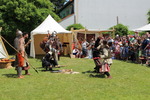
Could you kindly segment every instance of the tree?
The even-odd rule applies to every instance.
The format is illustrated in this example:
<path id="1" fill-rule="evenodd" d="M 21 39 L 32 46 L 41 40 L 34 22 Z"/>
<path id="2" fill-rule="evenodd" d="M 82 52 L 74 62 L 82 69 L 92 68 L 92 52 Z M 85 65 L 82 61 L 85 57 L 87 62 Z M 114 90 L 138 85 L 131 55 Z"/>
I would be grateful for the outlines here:
<path id="1" fill-rule="evenodd" d="M 74 30 L 84 29 L 84 27 L 80 24 L 73 24 L 71 25 L 70 25 L 65 29 L 70 30 L 72 29 L 70 28 L 74 28 Z"/>
<path id="2" fill-rule="evenodd" d="M 126 35 L 128 35 L 128 27 L 123 25 L 124 24 L 118 24 L 116 25 L 110 28 L 110 29 L 114 29 L 112 28 L 114 27 L 115 31 L 115 35 L 117 35 L 117 34 L 121 36 Z"/>
<path id="3" fill-rule="evenodd" d="M 16 29 L 20 29 L 20 30 L 29 32 L 35 28 L 38 25 L 50 14 L 54 17 L 55 20 L 60 20 L 60 18 L 54 13 L 53 4 L 48 0 L 15 0 L 0 0 L 0 13 L 1 11 L 0 18 L 0 26 L 4 27 L 3 28 L 2 34 L 9 35 L 13 33 L 12 37 L 13 36 L 16 34 L 14 34 L 16 30 Z"/>
<path id="4" fill-rule="evenodd" d="M 54 13 L 54 5 L 48 0 L 0 0 L 0 27 L 3 27 L 2 34 L 10 43 L 14 43 L 13 42 L 15 35 L 16 29 L 19 29 L 24 32 L 29 32 L 29 33 L 35 28 L 50 14 L 50 15 L 57 21 L 61 19 Z M 10 47 L 9 49 L 11 50 Z"/>

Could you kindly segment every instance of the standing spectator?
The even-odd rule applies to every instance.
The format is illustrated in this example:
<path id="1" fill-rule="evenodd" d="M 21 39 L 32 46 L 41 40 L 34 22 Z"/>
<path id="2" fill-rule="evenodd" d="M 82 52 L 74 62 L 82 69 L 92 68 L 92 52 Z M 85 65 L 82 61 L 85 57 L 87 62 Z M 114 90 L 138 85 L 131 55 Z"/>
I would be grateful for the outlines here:
<path id="1" fill-rule="evenodd" d="M 115 57 L 116 59 L 120 59 L 120 44 L 119 46 L 118 41 L 116 41 L 115 44 Z"/>
<path id="2" fill-rule="evenodd" d="M 123 44 L 123 48 L 122 53 L 123 60 L 127 61 L 128 59 L 128 43 L 124 43 L 126 44 Z"/>
<path id="3" fill-rule="evenodd" d="M 136 41 L 137 40 L 134 45 L 135 47 L 135 55 L 136 63 L 139 63 L 139 56 L 141 43 L 141 39 L 138 37 L 136 37 Z"/>
<path id="4" fill-rule="evenodd" d="M 93 59 L 92 50 L 92 49 L 94 45 L 89 45 L 87 48 L 87 58 L 91 59 L 92 57 Z"/>
<path id="5" fill-rule="evenodd" d="M 148 44 L 145 48 L 146 53 L 146 57 L 149 57 L 150 55 L 150 43 L 148 43 Z"/>
<path id="6" fill-rule="evenodd" d="M 82 53 L 83 57 L 86 57 L 87 55 L 87 47 L 89 44 L 85 39 L 83 40 L 81 46 L 82 44 Z"/>
<path id="7" fill-rule="evenodd" d="M 144 39 L 141 45 L 142 55 L 145 56 L 146 56 L 146 51 L 145 47 L 148 45 L 149 41 L 146 37 L 146 35 L 144 35 L 143 39 L 144 37 Z"/>
<path id="8" fill-rule="evenodd" d="M 121 61 L 123 58 L 122 51 L 123 53 L 123 48 L 124 48 L 122 44 L 120 44 L 120 57 Z"/>
<path id="9" fill-rule="evenodd" d="M 135 51 L 133 43 L 130 43 L 129 48 L 129 56 L 130 60 L 132 60 L 133 63 L 135 60 Z"/>

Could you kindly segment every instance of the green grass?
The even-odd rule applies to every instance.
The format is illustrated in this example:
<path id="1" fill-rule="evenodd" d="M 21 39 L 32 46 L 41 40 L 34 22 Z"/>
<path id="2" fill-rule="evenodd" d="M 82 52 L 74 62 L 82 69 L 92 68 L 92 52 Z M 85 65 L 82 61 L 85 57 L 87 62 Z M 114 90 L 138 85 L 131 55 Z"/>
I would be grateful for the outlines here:
<path id="1" fill-rule="evenodd" d="M 71 59 L 67 57 L 61 57 L 61 61 L 59 61 L 60 66 L 61 65 L 66 65 L 66 67 L 62 67 L 58 69 L 73 69 L 73 71 L 76 71 L 81 73 L 79 74 L 69 74 L 51 73 L 48 71 L 42 71 L 41 64 L 40 60 L 36 59 L 30 59 L 29 61 L 39 70 L 39 74 L 38 74 L 31 68 L 30 70 L 31 76 L 27 76 L 26 75 L 24 79 L 17 79 L 16 76 L 16 72 L 13 67 L 13 69 L 0 69 L 0 100 L 146 100 L 150 99 L 150 69 L 149 67 L 141 66 L 140 64 L 136 64 L 130 63 L 114 60 L 113 62 L 114 62 L 112 66 L 111 67 L 111 72 L 110 72 L 113 78 L 112 79 L 108 79 L 100 77 L 91 77 L 90 78 L 91 74 L 96 76 L 98 75 L 90 72 L 93 71 L 94 65 L 94 64 L 93 60 L 89 59 Z"/>

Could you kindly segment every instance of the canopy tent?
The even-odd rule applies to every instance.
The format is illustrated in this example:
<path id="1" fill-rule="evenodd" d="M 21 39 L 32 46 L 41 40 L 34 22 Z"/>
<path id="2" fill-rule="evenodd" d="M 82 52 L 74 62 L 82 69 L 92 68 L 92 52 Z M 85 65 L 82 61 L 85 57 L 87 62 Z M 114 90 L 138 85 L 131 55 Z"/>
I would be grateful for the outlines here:
<path id="1" fill-rule="evenodd" d="M 55 31 L 60 39 L 61 42 L 69 42 L 71 41 L 69 37 L 71 37 L 71 34 L 67 34 L 72 32 L 66 30 L 54 20 L 51 16 L 52 15 L 48 15 L 48 17 L 36 28 L 31 32 L 31 42 L 32 40 L 30 50 L 30 55 L 31 57 L 35 57 L 35 55 L 40 55 L 45 54 L 44 51 L 43 52 L 39 45 L 40 43 L 43 39 L 48 33 L 49 32 L 50 34 Z"/>
<path id="2" fill-rule="evenodd" d="M 136 32 L 141 31 L 150 31 L 150 24 L 146 25 L 136 29 L 134 29 L 134 31 L 138 31 Z"/>
<path id="3" fill-rule="evenodd" d="M 0 59 L 7 58 L 9 58 L 9 56 L 4 44 L 0 35 Z"/>

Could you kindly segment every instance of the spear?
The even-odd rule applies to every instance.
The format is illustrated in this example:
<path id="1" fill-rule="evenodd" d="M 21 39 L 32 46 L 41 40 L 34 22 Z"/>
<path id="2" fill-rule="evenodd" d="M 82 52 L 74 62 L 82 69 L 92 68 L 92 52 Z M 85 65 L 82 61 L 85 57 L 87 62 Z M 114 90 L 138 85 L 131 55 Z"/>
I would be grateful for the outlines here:
<path id="1" fill-rule="evenodd" d="M 20 53 L 17 49 L 12 46 L 6 39 L 1 36 L 4 41 L 12 48 L 18 53 Z M 30 64 L 26 58 L 22 56 L 25 60 L 26 61 L 27 61 L 32 68 L 38 73 L 39 73 L 37 69 L 31 65 L 31 62 Z"/>

